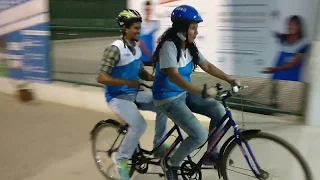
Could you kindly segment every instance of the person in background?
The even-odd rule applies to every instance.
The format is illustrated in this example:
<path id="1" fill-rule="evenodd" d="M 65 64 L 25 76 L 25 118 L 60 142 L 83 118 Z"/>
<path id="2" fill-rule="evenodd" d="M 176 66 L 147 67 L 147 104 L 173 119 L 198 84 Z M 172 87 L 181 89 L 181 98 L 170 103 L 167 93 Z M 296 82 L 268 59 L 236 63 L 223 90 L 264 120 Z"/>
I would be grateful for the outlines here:
<path id="1" fill-rule="evenodd" d="M 302 20 L 299 16 L 295 15 L 288 18 L 287 25 L 287 33 L 282 34 L 277 32 L 274 33 L 274 36 L 279 40 L 280 48 L 275 66 L 273 67 L 269 67 L 262 71 L 263 73 L 272 74 L 272 79 L 275 80 L 273 84 L 271 97 L 272 97 L 271 101 L 271 105 L 276 108 L 278 107 L 277 97 L 278 91 L 278 80 L 293 81 L 300 81 L 304 62 L 308 53 L 310 48 L 310 44 L 305 37 L 303 30 L 304 29 Z M 273 15 L 278 17 L 278 14 Z"/>
<path id="2" fill-rule="evenodd" d="M 139 140 L 145 131 L 147 126 L 147 122 L 141 114 L 139 109 L 152 111 L 157 113 L 156 120 L 156 126 L 154 140 L 154 146 L 158 145 L 167 132 L 167 124 L 168 118 L 163 114 L 154 106 L 153 101 L 152 93 L 145 91 L 139 91 L 140 84 L 139 80 L 153 81 L 154 77 L 145 70 L 141 61 L 140 62 L 141 53 L 140 48 L 135 44 L 139 39 L 142 19 L 138 11 L 130 9 L 128 9 L 119 13 L 117 20 L 118 24 L 121 28 L 123 35 L 122 39 L 114 41 L 111 45 L 106 48 L 103 55 L 100 71 L 97 82 L 105 85 L 105 97 L 110 109 L 129 125 L 128 131 L 117 153 L 112 153 L 112 158 L 116 164 L 118 174 L 122 180 L 129 180 L 129 170 L 130 172 L 129 162 L 139 142 Z M 155 154 L 155 156 L 161 157 L 169 147 L 169 145 L 163 144 Z M 139 103 L 140 107 L 138 108 L 135 102 Z"/>
<path id="3" fill-rule="evenodd" d="M 145 14 L 144 19 L 141 26 L 141 34 L 139 43 L 142 53 L 141 59 L 145 66 L 151 66 L 153 65 L 152 54 L 154 50 L 155 42 L 155 35 L 156 31 L 158 31 L 160 26 L 160 22 L 156 20 L 151 20 L 152 16 L 153 9 L 153 5 L 151 1 L 150 2 L 149 0 L 144 2 L 144 10 Z"/>

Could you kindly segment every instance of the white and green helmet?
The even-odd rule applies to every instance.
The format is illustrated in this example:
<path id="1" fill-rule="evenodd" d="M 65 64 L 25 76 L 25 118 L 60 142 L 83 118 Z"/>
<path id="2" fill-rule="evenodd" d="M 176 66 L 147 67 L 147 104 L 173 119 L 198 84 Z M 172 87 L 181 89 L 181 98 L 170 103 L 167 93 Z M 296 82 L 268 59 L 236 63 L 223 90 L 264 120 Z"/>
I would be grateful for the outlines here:
<path id="1" fill-rule="evenodd" d="M 132 23 L 137 22 L 142 22 L 142 19 L 140 13 L 138 11 L 131 9 L 127 9 L 122 11 L 121 11 L 118 16 L 117 21 L 118 25 L 121 27 L 126 26 L 130 26 Z"/>

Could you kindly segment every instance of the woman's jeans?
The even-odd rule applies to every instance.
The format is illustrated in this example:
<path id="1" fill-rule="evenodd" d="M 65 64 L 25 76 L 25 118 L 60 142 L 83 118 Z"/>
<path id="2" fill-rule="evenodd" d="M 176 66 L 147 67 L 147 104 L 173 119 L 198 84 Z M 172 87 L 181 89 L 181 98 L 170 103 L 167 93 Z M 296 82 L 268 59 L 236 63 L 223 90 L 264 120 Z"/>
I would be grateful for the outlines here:
<path id="1" fill-rule="evenodd" d="M 153 99 L 152 92 L 141 91 L 136 94 L 131 94 L 121 95 L 113 99 L 109 102 L 109 106 L 111 110 L 121 117 L 124 121 L 130 125 L 127 133 L 122 143 L 116 156 L 116 159 L 130 159 L 132 156 L 139 142 L 140 138 L 146 130 L 147 124 L 144 118 L 141 114 L 139 110 L 147 110 L 150 111 L 156 112 L 156 123 L 154 141 L 154 146 L 161 142 L 161 141 L 167 132 L 167 124 L 168 118 L 155 107 L 153 103 Z M 134 101 L 135 101 L 141 105 L 138 109 Z"/>
<path id="2" fill-rule="evenodd" d="M 157 107 L 185 132 L 188 136 L 181 144 L 174 154 L 171 156 L 170 161 L 173 166 L 179 166 L 185 158 L 195 150 L 205 143 L 208 137 L 208 132 L 201 124 L 199 120 L 195 117 L 193 113 L 201 114 L 211 118 L 210 125 L 210 130 L 214 128 L 219 121 L 226 113 L 225 109 L 221 103 L 211 98 L 207 99 L 203 99 L 202 97 L 191 94 L 186 94 L 178 98 Z M 218 149 L 217 147 L 209 153 L 218 153 Z M 216 138 L 212 136 L 209 140 L 209 145 Z"/>

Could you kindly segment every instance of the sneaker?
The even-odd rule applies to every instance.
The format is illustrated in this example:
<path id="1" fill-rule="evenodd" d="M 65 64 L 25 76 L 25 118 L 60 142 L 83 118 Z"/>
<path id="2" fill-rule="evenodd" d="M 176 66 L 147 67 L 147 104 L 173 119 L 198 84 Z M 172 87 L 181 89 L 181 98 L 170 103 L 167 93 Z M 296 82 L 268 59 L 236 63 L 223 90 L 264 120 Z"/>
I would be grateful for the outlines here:
<path id="1" fill-rule="evenodd" d="M 163 143 L 154 153 L 154 157 L 156 158 L 160 158 L 164 156 L 164 155 L 169 149 L 170 147 L 171 146 L 165 143 Z"/>
<path id="2" fill-rule="evenodd" d="M 210 166 L 214 166 L 215 170 L 217 166 L 217 162 L 219 158 L 219 154 L 217 153 L 216 153 L 212 155 L 207 156 L 209 157 L 205 159 L 203 163 L 205 165 Z"/>
<path id="3" fill-rule="evenodd" d="M 172 167 L 170 167 L 167 163 L 167 158 L 163 158 L 162 157 L 161 162 L 160 164 L 165 176 L 165 179 L 168 180 L 178 180 L 178 174 L 177 170 Z"/>
<path id="4" fill-rule="evenodd" d="M 120 160 L 117 160 L 115 154 L 117 153 L 113 153 L 112 155 L 112 159 L 116 166 L 115 165 L 116 171 L 121 180 L 130 180 L 129 171 L 130 173 L 130 168 L 128 160 L 124 159 Z"/>

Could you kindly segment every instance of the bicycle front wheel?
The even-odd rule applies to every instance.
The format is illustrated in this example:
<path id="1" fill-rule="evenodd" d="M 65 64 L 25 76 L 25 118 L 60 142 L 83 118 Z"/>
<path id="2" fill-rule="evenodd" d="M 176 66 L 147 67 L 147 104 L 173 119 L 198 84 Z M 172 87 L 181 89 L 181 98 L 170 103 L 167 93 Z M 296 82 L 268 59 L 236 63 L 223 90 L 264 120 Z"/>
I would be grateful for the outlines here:
<path id="1" fill-rule="evenodd" d="M 264 132 L 258 132 L 258 133 L 246 135 L 242 135 L 241 138 L 243 150 L 238 145 L 235 139 L 227 146 L 220 165 L 221 174 L 224 180 L 247 180 L 251 179 L 268 180 L 313 180 L 309 166 L 297 149 L 283 139 L 274 135 Z M 250 167 L 244 155 L 243 149 L 244 150 L 252 167 Z M 252 170 L 253 168 L 258 176 L 258 178 Z M 291 159 L 288 159 L 290 155 Z"/>

